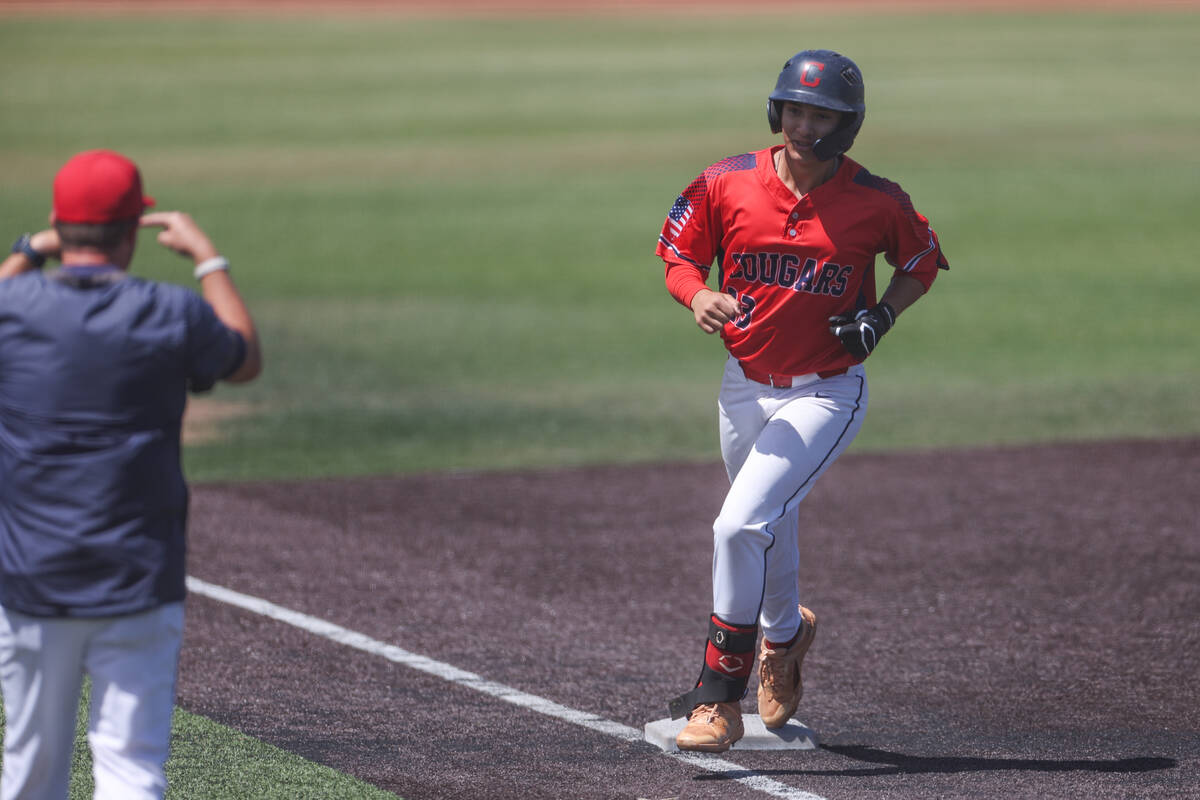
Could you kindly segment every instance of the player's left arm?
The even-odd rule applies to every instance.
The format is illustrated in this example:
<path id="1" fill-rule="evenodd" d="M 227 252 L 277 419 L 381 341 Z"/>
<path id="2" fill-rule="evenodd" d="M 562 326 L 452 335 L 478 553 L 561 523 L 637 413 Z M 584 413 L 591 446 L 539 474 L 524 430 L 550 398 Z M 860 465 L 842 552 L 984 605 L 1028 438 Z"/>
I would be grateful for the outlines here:
<path id="1" fill-rule="evenodd" d="M 912 305 L 926 293 L 926 285 L 916 278 L 901 272 L 896 272 L 880 300 L 881 303 L 885 303 L 892 309 L 893 315 L 897 316 Z"/>
<path id="2" fill-rule="evenodd" d="M 61 255 L 61 242 L 55 229 L 52 228 L 23 236 L 14 245 L 11 254 L 0 263 L 0 281 L 41 267 L 47 258 L 59 259 Z"/>
<path id="3" fill-rule="evenodd" d="M 949 268 L 935 233 L 930 227 L 926 218 L 913 210 L 907 196 L 900 191 L 903 201 L 896 207 L 885 251 L 889 263 L 896 267 L 892 280 L 877 304 L 868 309 L 840 314 L 829 319 L 830 330 L 856 359 L 862 361 L 875 349 L 883 335 L 891 329 L 900 313 L 910 307 L 927 292 L 940 270 Z"/>

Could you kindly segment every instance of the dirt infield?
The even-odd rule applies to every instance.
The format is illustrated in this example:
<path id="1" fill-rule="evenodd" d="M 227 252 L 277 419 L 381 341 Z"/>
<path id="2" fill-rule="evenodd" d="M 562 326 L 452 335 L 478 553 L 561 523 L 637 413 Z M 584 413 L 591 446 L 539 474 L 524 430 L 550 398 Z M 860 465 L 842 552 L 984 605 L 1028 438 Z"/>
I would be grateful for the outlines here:
<path id="1" fill-rule="evenodd" d="M 733 759 L 746 770 L 822 798 L 1200 797 L 1200 551 L 1195 498 L 1200 496 L 1200 439 L 846 457 L 832 468 L 802 507 L 803 599 L 820 615 L 820 632 L 806 666 L 806 698 L 798 716 L 821 734 L 823 749 L 806 753 L 740 753 Z M 306 613 L 538 696 L 635 728 L 665 715 L 665 699 L 689 687 L 698 671 L 709 601 L 710 527 L 726 485 L 716 465 L 665 465 L 347 480 L 201 485 L 193 493 L 191 574 Z M 656 750 L 569 725 L 193 594 L 181 670 L 180 705 L 409 798 L 749 798 L 766 796 L 746 786 L 664 757 Z"/>

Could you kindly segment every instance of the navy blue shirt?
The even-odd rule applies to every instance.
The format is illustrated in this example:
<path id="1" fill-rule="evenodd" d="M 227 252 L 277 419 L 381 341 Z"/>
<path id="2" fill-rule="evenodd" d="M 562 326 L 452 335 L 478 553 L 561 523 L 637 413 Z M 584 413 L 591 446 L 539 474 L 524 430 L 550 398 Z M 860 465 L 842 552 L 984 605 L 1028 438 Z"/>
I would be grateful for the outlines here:
<path id="1" fill-rule="evenodd" d="M 183 287 L 132 277 L 113 267 L 72 267 L 49 274 L 31 272 L 0 282 L 0 606 L 34 616 L 104 616 L 134 613 L 183 599 L 185 592 L 185 535 L 188 495 L 180 461 L 180 432 L 188 388 L 201 392 L 238 368 L 246 355 L 241 335 L 222 324 L 202 297 Z"/>

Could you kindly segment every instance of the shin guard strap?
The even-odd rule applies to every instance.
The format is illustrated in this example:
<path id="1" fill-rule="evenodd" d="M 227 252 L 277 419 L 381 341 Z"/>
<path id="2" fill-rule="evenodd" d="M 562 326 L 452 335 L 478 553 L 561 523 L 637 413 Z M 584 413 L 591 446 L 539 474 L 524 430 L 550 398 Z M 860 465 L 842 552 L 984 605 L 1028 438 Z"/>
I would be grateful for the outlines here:
<path id="1" fill-rule="evenodd" d="M 710 617 L 709 636 L 709 642 L 718 649 L 725 652 L 739 653 L 754 652 L 758 630 L 757 625 L 743 626 L 731 625 L 720 620 L 713 613 Z"/>
<path id="2" fill-rule="evenodd" d="M 738 702 L 745 695 L 748 683 L 748 676 L 737 678 L 724 675 L 704 665 L 698 685 L 690 691 L 669 701 L 669 710 L 671 719 L 677 719 L 688 715 L 696 705 L 723 702 Z"/>

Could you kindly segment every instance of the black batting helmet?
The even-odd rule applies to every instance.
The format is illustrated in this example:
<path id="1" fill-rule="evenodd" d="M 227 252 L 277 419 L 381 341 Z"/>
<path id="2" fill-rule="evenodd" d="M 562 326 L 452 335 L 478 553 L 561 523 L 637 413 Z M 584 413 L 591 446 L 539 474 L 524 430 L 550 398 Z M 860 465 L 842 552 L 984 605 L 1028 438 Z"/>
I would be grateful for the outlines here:
<path id="1" fill-rule="evenodd" d="M 828 50 L 807 50 L 796 54 L 785 63 L 778 77 L 774 91 L 769 96 L 767 107 L 768 120 L 774 134 L 782 131 L 781 105 L 787 101 L 807 104 L 843 112 L 843 121 L 834 133 L 815 142 L 813 149 L 819 159 L 827 160 L 849 150 L 861 126 L 865 115 L 864 86 L 862 72 L 852 60 L 836 52 Z"/>

